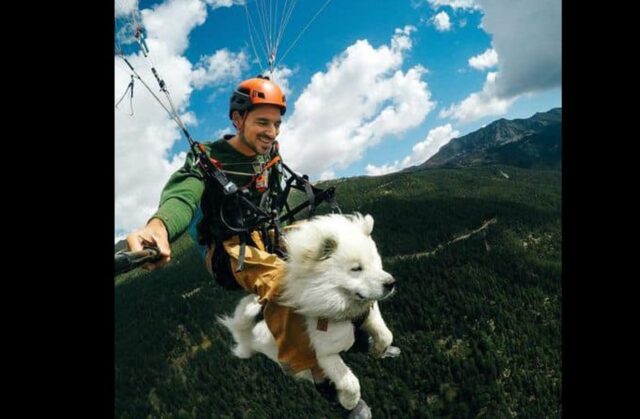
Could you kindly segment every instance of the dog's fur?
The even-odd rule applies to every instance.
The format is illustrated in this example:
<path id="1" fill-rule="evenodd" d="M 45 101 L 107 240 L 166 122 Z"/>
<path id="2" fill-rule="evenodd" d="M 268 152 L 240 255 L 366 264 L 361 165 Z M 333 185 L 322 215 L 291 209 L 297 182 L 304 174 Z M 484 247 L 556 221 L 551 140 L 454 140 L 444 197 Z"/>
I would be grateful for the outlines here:
<path id="1" fill-rule="evenodd" d="M 371 235 L 374 221 L 370 215 L 332 215 L 320 216 L 302 224 L 286 235 L 288 254 L 287 267 L 278 303 L 292 307 L 299 313 L 305 316 L 309 338 L 319 365 L 327 377 L 334 383 L 340 404 L 346 409 L 353 410 L 361 399 L 359 380 L 341 359 L 339 352 L 348 350 L 354 344 L 354 326 L 351 320 L 369 313 L 361 327 L 371 336 L 370 353 L 380 358 L 392 344 L 393 336 L 382 318 L 377 301 L 388 296 L 393 292 L 394 278 L 383 270 L 381 259 Z M 233 317 L 223 317 L 218 320 L 231 331 L 236 343 L 232 353 L 241 358 L 247 358 L 259 351 L 278 363 L 276 343 L 264 320 L 255 323 L 261 308 L 255 295 L 249 295 L 240 300 Z M 326 331 L 319 331 L 316 327 L 318 317 L 330 320 Z M 310 371 L 304 371 L 296 375 L 302 378 L 312 379 Z"/>

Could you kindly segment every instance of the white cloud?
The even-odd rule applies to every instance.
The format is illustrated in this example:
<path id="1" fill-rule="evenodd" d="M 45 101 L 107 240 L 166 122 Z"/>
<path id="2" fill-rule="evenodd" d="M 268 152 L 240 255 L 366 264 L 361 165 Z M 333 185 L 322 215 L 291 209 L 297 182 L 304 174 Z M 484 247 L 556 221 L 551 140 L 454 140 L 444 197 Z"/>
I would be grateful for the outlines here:
<path id="1" fill-rule="evenodd" d="M 483 53 L 472 57 L 468 60 L 469 66 L 481 71 L 495 66 L 498 64 L 498 54 L 493 48 L 489 48 Z"/>
<path id="2" fill-rule="evenodd" d="M 230 127 L 226 127 L 221 129 L 215 131 L 215 132 L 212 138 L 217 139 L 221 138 L 225 135 L 230 134 L 235 134 L 235 130 Z"/>
<path id="3" fill-rule="evenodd" d="M 470 122 L 486 116 L 499 115 L 506 113 L 510 105 L 514 102 L 515 98 L 500 98 L 496 95 L 495 88 L 495 81 L 497 73 L 489 72 L 482 91 L 471 94 L 461 102 L 441 111 L 438 115 L 443 118 L 448 117 L 453 118 L 462 123 Z"/>
<path id="4" fill-rule="evenodd" d="M 178 156 L 169 161 L 166 155 L 175 142 L 181 139 L 181 135 L 177 127 L 167 114 L 143 87 L 139 82 L 135 88 L 133 106 L 134 114 L 131 118 L 128 114 L 129 106 L 127 97 L 115 112 L 115 207 L 116 229 L 130 231 L 142 225 L 157 207 L 160 192 L 169 175 L 181 165 L 184 156 Z M 158 57 L 157 66 L 172 70 L 161 74 L 171 88 L 172 99 L 178 109 L 183 109 L 191 90 L 189 86 L 190 66 L 182 57 Z M 116 65 L 115 78 L 115 97 L 119 98 L 130 79 L 123 65 Z M 128 57 L 133 65 L 148 83 L 154 80 L 150 72 L 145 68 L 145 61 L 139 57 Z M 186 123 L 194 121 L 194 117 L 183 113 L 181 116 Z M 174 65 L 163 65 L 170 61 Z"/>
<path id="5" fill-rule="evenodd" d="M 335 178 L 335 172 L 332 170 L 329 170 L 322 172 L 319 177 L 319 180 L 330 180 Z"/>
<path id="6" fill-rule="evenodd" d="M 438 31 L 446 31 L 450 30 L 451 26 L 451 24 L 449 16 L 446 12 L 442 11 L 441 12 L 435 15 L 432 20 L 433 20 L 435 27 Z"/>
<path id="7" fill-rule="evenodd" d="M 277 66 L 273 72 L 269 74 L 271 80 L 280 86 L 287 99 L 291 96 L 292 90 L 289 84 L 289 79 L 295 72 L 295 71 L 285 66 Z"/>
<path id="8" fill-rule="evenodd" d="M 148 33 L 147 43 L 151 52 L 152 50 L 154 54 L 165 53 L 169 55 L 179 55 L 187 49 L 188 45 L 188 34 L 195 27 L 203 24 L 207 16 L 205 4 L 198 0 L 167 0 L 166 2 L 156 6 L 152 9 L 145 9 L 141 11 L 143 17 L 145 29 Z"/>
<path id="9" fill-rule="evenodd" d="M 400 134 L 422 123 L 435 104 L 430 98 L 431 94 L 426 83 L 420 77 L 427 71 L 424 67 L 417 65 L 404 72 L 400 69 L 405 55 L 412 47 L 410 35 L 415 27 L 408 26 L 396 30 L 389 44 L 374 48 L 365 40 L 357 41 L 332 60 L 326 72 L 317 72 L 295 102 L 295 112 L 285 122 L 279 139 L 282 145 L 281 150 L 284 158 L 293 169 L 309 174 L 313 178 L 319 175 L 325 177 L 361 158 L 365 150 L 381 141 L 385 137 Z"/>
<path id="10" fill-rule="evenodd" d="M 482 91 L 472 93 L 460 103 L 454 104 L 439 114 L 444 117 L 450 116 L 462 123 L 470 122 L 481 117 L 501 115 L 505 113 L 510 105 L 520 96 L 558 87 L 561 83 L 561 0 L 541 0 L 537 1 L 517 0 L 477 0 L 484 13 L 481 26 L 492 38 L 492 46 L 500 58 L 498 73 L 489 73 Z"/>
<path id="11" fill-rule="evenodd" d="M 134 116 L 129 116 L 129 100 L 127 96 L 114 112 L 115 146 L 115 237 L 119 237 L 143 225 L 157 208 L 162 188 L 171 174 L 183 164 L 186 154 L 182 153 L 169 158 L 169 153 L 176 142 L 186 141 L 175 123 L 137 79 L 133 101 Z M 169 0 L 163 4 L 141 12 L 147 35 L 150 56 L 162 79 L 166 82 L 173 102 L 184 123 L 188 125 L 196 124 L 196 118 L 187 108 L 189 99 L 194 88 L 213 84 L 234 76 L 246 60 L 242 53 L 233 53 L 226 50 L 217 51 L 195 68 L 183 55 L 188 45 L 188 35 L 197 26 L 205 21 L 207 12 L 205 3 L 198 0 Z M 130 81 L 130 71 L 122 60 L 115 58 L 114 103 L 121 97 Z M 155 93 L 159 90 L 147 60 L 139 53 L 126 56 L 130 62 Z M 232 60 L 223 71 L 219 72 L 209 65 L 225 56 Z M 160 98 L 167 104 L 165 96 L 160 94 Z"/>
<path id="12" fill-rule="evenodd" d="M 230 7 L 234 5 L 243 5 L 245 2 L 245 0 L 205 0 L 207 4 L 208 4 L 214 9 L 222 7 Z"/>
<path id="13" fill-rule="evenodd" d="M 476 0 L 428 0 L 428 3 L 435 9 L 441 7 L 448 6 L 455 10 L 458 9 L 478 9 L 479 7 Z"/>
<path id="14" fill-rule="evenodd" d="M 500 71 L 496 81 L 496 93 L 502 97 L 511 97 L 525 93 L 545 90 L 559 86 L 561 82 L 561 0 L 540 0 L 536 1 L 522 0 L 478 0 L 484 11 L 481 27 L 492 36 L 492 45 L 501 57 Z"/>
<path id="15" fill-rule="evenodd" d="M 450 123 L 430 130 L 425 140 L 413 146 L 410 165 L 418 164 L 427 160 L 438 152 L 440 148 L 449 142 L 453 138 L 459 137 L 460 133 L 458 130 L 454 130 Z"/>
<path id="16" fill-rule="evenodd" d="M 225 48 L 215 52 L 214 54 L 201 58 L 193 73 L 193 86 L 197 89 L 207 86 L 233 81 L 239 79 L 243 71 L 249 67 L 246 54 L 242 51 L 238 53 L 233 53 Z"/>
<path id="17" fill-rule="evenodd" d="M 119 17 L 130 13 L 138 8 L 138 0 L 116 0 L 114 4 L 114 8 L 115 16 Z"/>
<path id="18" fill-rule="evenodd" d="M 368 175 L 376 176 L 398 171 L 408 167 L 420 164 L 424 162 L 437 153 L 440 148 L 446 144 L 453 138 L 459 137 L 460 133 L 458 130 L 453 130 L 451 124 L 447 124 L 430 130 L 426 138 L 422 141 L 414 145 L 412 149 L 412 154 L 401 160 L 397 160 L 390 164 L 386 164 L 379 166 L 368 164 L 365 169 Z"/>
<path id="19" fill-rule="evenodd" d="M 381 166 L 377 166 L 369 164 L 365 167 L 365 171 L 367 175 L 372 176 L 378 176 L 398 171 L 402 168 L 401 163 L 397 160 L 392 164 L 385 164 Z"/>

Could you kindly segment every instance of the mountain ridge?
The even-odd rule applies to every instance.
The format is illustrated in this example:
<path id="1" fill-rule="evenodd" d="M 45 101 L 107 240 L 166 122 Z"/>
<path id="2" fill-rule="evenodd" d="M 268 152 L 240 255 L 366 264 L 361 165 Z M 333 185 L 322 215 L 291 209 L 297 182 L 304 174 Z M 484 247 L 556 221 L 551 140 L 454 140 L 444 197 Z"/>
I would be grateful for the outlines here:
<path id="1" fill-rule="evenodd" d="M 529 118 L 525 118 L 509 120 L 504 118 L 499 119 L 471 133 L 453 139 L 422 164 L 404 170 L 409 171 L 440 167 L 462 167 L 493 164 L 504 164 L 527 168 L 561 168 L 562 128 L 562 108 L 558 107 L 545 112 L 538 112 Z"/>

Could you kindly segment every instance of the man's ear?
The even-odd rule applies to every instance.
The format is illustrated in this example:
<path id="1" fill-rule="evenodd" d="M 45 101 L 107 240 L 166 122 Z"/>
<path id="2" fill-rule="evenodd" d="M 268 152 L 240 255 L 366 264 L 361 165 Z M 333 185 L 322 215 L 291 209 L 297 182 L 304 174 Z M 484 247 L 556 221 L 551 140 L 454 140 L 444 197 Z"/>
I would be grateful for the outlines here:
<path id="1" fill-rule="evenodd" d="M 232 114 L 232 121 L 235 128 L 239 130 L 242 128 L 242 123 L 243 125 L 244 120 L 243 116 L 237 111 L 233 111 Z"/>

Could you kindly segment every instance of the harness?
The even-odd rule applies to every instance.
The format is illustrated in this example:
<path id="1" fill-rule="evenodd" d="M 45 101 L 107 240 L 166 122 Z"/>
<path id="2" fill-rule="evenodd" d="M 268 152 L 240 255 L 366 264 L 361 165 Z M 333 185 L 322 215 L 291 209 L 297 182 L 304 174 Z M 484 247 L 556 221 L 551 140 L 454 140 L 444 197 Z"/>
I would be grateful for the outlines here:
<path id="1" fill-rule="evenodd" d="M 312 185 L 306 175 L 300 176 L 283 163 L 279 151 L 278 143 L 274 143 L 268 161 L 255 173 L 250 173 L 228 170 L 233 163 L 227 165 L 213 156 L 208 156 L 202 143 L 197 145 L 196 163 L 202 171 L 207 186 L 223 192 L 218 214 L 212 214 L 213 210 L 203 201 L 202 208 L 204 216 L 202 221 L 204 230 L 207 223 L 219 221 L 224 228 L 223 239 L 219 237 L 215 240 L 216 248 L 222 248 L 219 242 L 237 234 L 239 238 L 240 250 L 236 272 L 243 271 L 246 245 L 252 243 L 250 237 L 252 231 L 258 231 L 268 253 L 273 253 L 286 260 L 287 255 L 286 250 L 281 246 L 282 224 L 293 221 L 300 211 L 307 209 L 309 217 L 314 215 L 318 205 L 325 201 L 329 203 L 333 212 L 341 211 L 335 200 L 335 187 L 322 189 Z M 292 209 L 288 202 L 288 198 L 292 188 L 305 193 L 307 199 Z M 241 186 L 237 186 L 227 178 L 227 174 L 250 177 L 248 181 Z M 249 197 L 251 188 L 262 194 L 258 206 Z M 210 245 L 214 242 L 213 238 L 204 236 L 200 244 Z"/>

